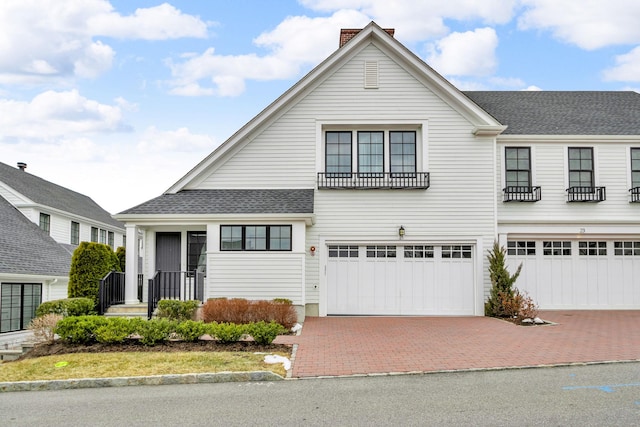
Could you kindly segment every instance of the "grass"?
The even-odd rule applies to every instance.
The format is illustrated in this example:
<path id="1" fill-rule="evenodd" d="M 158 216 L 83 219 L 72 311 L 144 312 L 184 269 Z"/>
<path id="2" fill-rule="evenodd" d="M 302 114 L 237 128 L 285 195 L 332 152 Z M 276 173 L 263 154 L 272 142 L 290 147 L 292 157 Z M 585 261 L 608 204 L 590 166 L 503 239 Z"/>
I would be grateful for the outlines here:
<path id="1" fill-rule="evenodd" d="M 285 377 L 286 373 L 282 364 L 264 364 L 264 354 L 257 354 L 246 352 L 175 352 L 171 353 L 155 352 L 121 352 L 119 353 L 76 353 L 42 357 L 0 364 L 0 382 L 4 382 L 114 377 L 144 376 L 170 374 L 233 372 L 269 371 Z M 287 353 L 275 352 L 274 354 L 290 357 Z"/>

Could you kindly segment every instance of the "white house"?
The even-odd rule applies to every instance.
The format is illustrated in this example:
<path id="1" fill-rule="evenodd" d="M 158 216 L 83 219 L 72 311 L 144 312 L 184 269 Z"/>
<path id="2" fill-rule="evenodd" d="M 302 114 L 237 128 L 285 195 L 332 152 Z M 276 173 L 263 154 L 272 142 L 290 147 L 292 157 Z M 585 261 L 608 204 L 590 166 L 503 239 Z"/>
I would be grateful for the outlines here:
<path id="1" fill-rule="evenodd" d="M 636 93 L 494 92 L 461 92 L 393 38 L 393 30 L 384 30 L 372 22 L 362 30 L 342 30 L 339 49 L 227 140 L 162 195 L 114 216 L 127 225 L 127 303 L 136 303 L 137 250 L 141 247 L 144 277 L 158 281 L 166 271 L 205 271 L 206 279 L 191 293 L 198 298 L 241 297 L 253 299 L 290 298 L 302 315 L 481 315 L 490 287 L 485 254 L 496 239 L 509 248 L 510 263 L 525 262 L 519 287 L 529 292 L 542 308 L 640 308 L 640 206 L 638 202 L 640 182 L 640 95 Z M 173 287 L 192 288 L 198 273 L 184 273 Z M 144 237 L 140 247 L 136 241 L 139 231 Z"/>

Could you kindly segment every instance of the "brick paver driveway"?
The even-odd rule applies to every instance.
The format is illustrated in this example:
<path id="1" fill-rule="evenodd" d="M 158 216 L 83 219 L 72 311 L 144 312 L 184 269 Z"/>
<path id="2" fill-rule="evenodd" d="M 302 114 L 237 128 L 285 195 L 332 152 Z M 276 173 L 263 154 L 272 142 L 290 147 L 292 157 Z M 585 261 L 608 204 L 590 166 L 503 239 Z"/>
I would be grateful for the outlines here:
<path id="1" fill-rule="evenodd" d="M 590 362 L 640 360 L 640 311 L 544 311 L 539 316 L 555 325 L 521 327 L 498 319 L 482 317 L 307 317 L 301 335 L 278 337 L 276 342 L 298 344 L 292 371 L 292 377 L 310 377 L 401 372 L 421 372 L 491 368 L 518 367 Z"/>

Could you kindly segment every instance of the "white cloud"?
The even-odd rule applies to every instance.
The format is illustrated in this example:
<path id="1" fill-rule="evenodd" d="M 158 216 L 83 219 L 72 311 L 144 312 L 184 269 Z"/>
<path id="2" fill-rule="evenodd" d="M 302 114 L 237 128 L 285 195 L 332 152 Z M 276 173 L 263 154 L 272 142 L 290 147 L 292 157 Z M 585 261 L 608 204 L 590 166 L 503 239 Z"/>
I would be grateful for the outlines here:
<path id="1" fill-rule="evenodd" d="M 193 152 L 212 151 L 218 145 L 212 137 L 208 135 L 198 134 L 191 133 L 188 128 L 180 128 L 174 131 L 160 131 L 154 126 L 147 129 L 137 145 L 138 152 L 144 155 L 158 151 L 168 153 Z"/>
<path id="2" fill-rule="evenodd" d="M 126 131 L 130 128 L 124 123 L 121 110 L 119 106 L 106 105 L 86 98 L 80 95 L 77 90 L 60 92 L 46 91 L 36 96 L 29 102 L 6 99 L 0 99 L 0 127 L 2 131 L 0 137 L 17 138 L 28 138 L 45 139 L 85 133 L 92 133 L 122 131 Z"/>
<path id="3" fill-rule="evenodd" d="M 498 44 L 498 38 L 494 29 L 488 27 L 462 33 L 452 33 L 438 41 L 432 46 L 427 62 L 440 73 L 445 75 L 466 76 L 486 76 L 493 73 L 497 65 L 495 50 Z"/>
<path id="4" fill-rule="evenodd" d="M 207 24 L 197 17 L 184 14 L 166 3 L 152 8 L 138 9 L 131 16 L 123 16 L 113 10 L 113 6 L 106 0 L 3 0 L 0 8 L 0 84 L 41 84 L 47 82 L 59 82 L 73 77 L 92 78 L 111 68 L 115 54 L 114 49 L 103 40 L 95 40 L 99 36 L 108 37 L 155 40 L 185 37 L 207 37 Z"/>
<path id="5" fill-rule="evenodd" d="M 626 54 L 617 56 L 616 59 L 616 66 L 608 69 L 603 72 L 605 80 L 612 81 L 640 82 L 640 45 Z"/>
<path id="6" fill-rule="evenodd" d="M 518 21 L 519 29 L 539 29 L 551 31 L 555 37 L 568 43 L 575 44 L 581 48 L 590 50 L 612 45 L 640 43 L 640 3 L 636 0 L 611 0 L 607 1 L 595 0 L 521 0 L 526 9 Z"/>

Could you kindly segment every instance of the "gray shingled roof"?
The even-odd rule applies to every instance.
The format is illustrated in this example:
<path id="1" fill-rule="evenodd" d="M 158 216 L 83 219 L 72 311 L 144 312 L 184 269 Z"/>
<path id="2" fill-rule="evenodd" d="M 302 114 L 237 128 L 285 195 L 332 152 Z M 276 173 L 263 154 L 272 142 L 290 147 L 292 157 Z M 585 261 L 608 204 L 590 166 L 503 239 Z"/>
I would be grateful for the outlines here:
<path id="1" fill-rule="evenodd" d="M 237 214 L 271 214 L 313 213 L 314 189 L 210 189 L 208 190 L 183 190 L 174 194 L 165 194 L 122 212 L 118 215 L 137 214 Z"/>
<path id="2" fill-rule="evenodd" d="M 465 91 L 464 94 L 508 128 L 502 133 L 512 135 L 640 135 L 640 94 L 633 92 L 593 91 L 578 92 L 564 91 Z"/>
<path id="3" fill-rule="evenodd" d="M 90 198 L 84 195 L 50 182 L 26 172 L 0 162 L 0 180 L 19 193 L 30 199 L 35 203 L 68 212 L 123 229 L 124 225 L 111 217 L 111 215 Z"/>
<path id="4" fill-rule="evenodd" d="M 30 221 L 19 211 L 4 198 L 0 196 L 0 272 L 12 274 L 27 274 L 66 277 L 69 273 L 71 258 L 71 254 L 55 241 L 35 224 Z"/>

